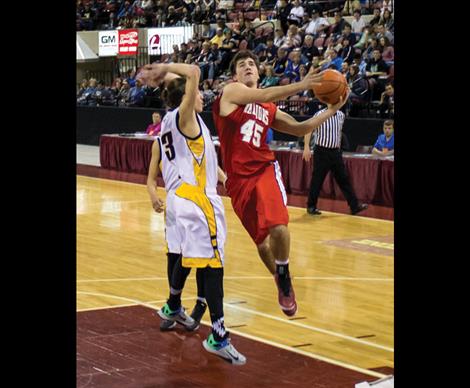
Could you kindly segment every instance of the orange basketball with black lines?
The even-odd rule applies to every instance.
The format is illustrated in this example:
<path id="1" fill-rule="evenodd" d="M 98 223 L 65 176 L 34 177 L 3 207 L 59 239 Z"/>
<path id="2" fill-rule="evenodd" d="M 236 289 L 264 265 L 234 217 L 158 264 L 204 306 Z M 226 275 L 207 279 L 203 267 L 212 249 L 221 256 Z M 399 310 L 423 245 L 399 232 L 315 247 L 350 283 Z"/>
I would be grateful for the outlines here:
<path id="1" fill-rule="evenodd" d="M 322 102 L 326 104 L 335 104 L 339 102 L 341 96 L 344 98 L 347 92 L 348 85 L 346 79 L 343 74 L 336 70 L 331 69 L 327 69 L 321 73 L 319 73 L 323 75 L 323 80 L 321 81 L 321 85 L 315 85 L 313 88 L 314 95 Z"/>

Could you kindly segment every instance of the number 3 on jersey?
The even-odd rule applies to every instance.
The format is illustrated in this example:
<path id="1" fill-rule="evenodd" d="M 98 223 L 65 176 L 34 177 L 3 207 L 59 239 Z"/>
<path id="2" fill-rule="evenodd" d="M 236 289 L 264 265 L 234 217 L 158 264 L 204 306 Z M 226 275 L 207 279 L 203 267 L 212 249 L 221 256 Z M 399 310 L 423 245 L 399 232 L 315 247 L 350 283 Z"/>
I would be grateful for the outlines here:
<path id="1" fill-rule="evenodd" d="M 173 141 L 171 132 L 168 132 L 161 136 L 162 143 L 163 147 L 164 145 L 165 153 L 169 161 L 173 160 L 174 159 L 176 155 L 175 150 L 173 146 Z"/>
<path id="2" fill-rule="evenodd" d="M 249 143 L 252 142 L 252 144 L 256 146 L 256 147 L 260 147 L 260 142 L 264 127 L 256 123 L 255 120 L 248 120 L 246 123 L 241 126 L 240 130 L 243 135 L 243 136 L 242 140 Z"/>

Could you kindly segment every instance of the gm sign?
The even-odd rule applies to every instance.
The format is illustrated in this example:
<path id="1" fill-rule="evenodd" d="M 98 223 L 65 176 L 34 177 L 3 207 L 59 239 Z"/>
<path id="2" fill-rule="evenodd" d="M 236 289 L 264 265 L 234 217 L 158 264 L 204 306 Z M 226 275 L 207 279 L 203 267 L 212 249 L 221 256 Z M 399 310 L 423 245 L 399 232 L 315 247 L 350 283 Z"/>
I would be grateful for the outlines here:
<path id="1" fill-rule="evenodd" d="M 186 43 L 192 38 L 193 32 L 193 26 L 187 26 L 183 27 L 176 27 L 154 28 L 147 29 L 148 47 L 148 55 L 154 55 L 169 54 L 173 53 L 173 45 L 179 45 L 182 43 Z"/>
<path id="2" fill-rule="evenodd" d="M 116 36 L 112 36 L 105 34 L 107 35 L 102 35 L 100 41 L 101 44 L 105 45 L 109 43 L 110 44 L 112 44 L 116 42 Z"/>
<path id="3" fill-rule="evenodd" d="M 106 56 L 116 56 L 118 52 L 118 31 L 99 31 L 99 57 Z"/>

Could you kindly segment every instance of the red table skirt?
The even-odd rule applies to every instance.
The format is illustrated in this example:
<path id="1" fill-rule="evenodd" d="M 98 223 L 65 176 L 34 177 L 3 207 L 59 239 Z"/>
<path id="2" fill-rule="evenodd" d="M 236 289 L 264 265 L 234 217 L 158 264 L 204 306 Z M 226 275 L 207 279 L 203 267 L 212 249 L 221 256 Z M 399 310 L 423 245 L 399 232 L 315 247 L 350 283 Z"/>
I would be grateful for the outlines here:
<path id="1" fill-rule="evenodd" d="M 353 188 L 359 201 L 377 205 L 393 207 L 394 203 L 394 161 L 390 160 L 372 157 L 357 157 L 345 154 L 343 158 Z M 100 139 L 100 161 L 103 168 L 136 173 L 147 174 L 151 158 L 152 139 L 123 137 L 116 135 L 102 135 Z M 294 150 L 290 151 L 274 151 L 275 156 L 279 163 L 286 188 L 288 194 L 308 195 L 313 167 L 313 156 L 308 163 L 302 160 L 302 152 Z M 344 197 L 338 185 L 334 180 L 331 173 L 327 174 L 319 197 L 333 199 L 344 200 Z M 219 156 L 219 162 L 221 165 L 220 149 L 216 146 Z"/>

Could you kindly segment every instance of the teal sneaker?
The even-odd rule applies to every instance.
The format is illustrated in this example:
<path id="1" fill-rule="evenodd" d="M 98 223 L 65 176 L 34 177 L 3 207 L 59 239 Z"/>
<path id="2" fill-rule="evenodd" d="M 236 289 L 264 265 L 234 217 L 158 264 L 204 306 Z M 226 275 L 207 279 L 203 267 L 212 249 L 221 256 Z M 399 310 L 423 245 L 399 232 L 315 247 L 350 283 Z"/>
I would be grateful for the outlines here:
<path id="1" fill-rule="evenodd" d="M 218 356 L 230 362 L 235 365 L 244 365 L 246 362 L 246 357 L 239 353 L 231 343 L 228 337 L 222 341 L 216 341 L 211 333 L 206 340 L 203 341 L 203 345 L 205 350 Z"/>
<path id="2" fill-rule="evenodd" d="M 182 307 L 175 311 L 172 311 L 166 303 L 161 309 L 157 311 L 158 316 L 165 321 L 176 322 L 184 326 L 186 330 L 191 331 L 195 330 L 199 327 L 198 323 L 194 321 L 194 319 L 187 315 L 184 308 Z"/>

